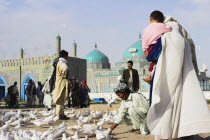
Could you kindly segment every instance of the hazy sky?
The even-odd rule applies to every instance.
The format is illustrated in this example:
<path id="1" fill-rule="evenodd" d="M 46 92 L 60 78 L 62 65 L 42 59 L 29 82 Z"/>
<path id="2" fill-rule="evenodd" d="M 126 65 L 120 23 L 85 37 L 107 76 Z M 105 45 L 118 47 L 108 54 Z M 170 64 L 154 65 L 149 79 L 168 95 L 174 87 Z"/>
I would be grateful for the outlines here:
<path id="1" fill-rule="evenodd" d="M 210 0 L 145 0 L 0 0 L 0 60 L 18 58 L 21 44 L 25 52 L 25 57 L 50 55 L 55 53 L 55 39 L 59 31 L 59 33 L 62 39 L 62 49 L 68 50 L 71 56 L 72 44 L 75 39 L 78 46 L 78 57 L 84 58 L 86 54 L 93 50 L 95 41 L 98 45 L 98 49 L 106 54 L 113 66 L 114 63 L 122 58 L 124 51 L 133 43 L 138 40 L 138 34 L 142 32 L 149 22 L 149 15 L 154 10 L 160 10 L 165 14 L 170 15 L 177 19 L 191 35 L 196 45 L 199 47 L 196 48 L 199 65 L 206 64 L 210 69 L 210 7 Z"/>

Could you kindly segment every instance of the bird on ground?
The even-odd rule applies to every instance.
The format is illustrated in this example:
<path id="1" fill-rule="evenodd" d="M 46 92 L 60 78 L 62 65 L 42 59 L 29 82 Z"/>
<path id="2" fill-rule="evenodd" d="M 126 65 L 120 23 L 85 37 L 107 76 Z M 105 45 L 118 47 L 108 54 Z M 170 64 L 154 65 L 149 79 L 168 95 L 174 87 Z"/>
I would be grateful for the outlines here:
<path id="1" fill-rule="evenodd" d="M 74 136 L 70 137 L 74 140 L 76 140 L 80 138 L 78 134 L 78 131 L 76 131 Z"/>
<path id="2" fill-rule="evenodd" d="M 6 122 L 5 125 L 3 125 L 0 129 L 0 130 L 4 130 L 4 131 L 8 129 L 10 125 L 10 123 L 8 122 Z"/>
<path id="3" fill-rule="evenodd" d="M 97 126 L 103 126 L 104 122 L 105 124 L 105 119 L 101 120 L 101 121 L 97 123 Z"/>
<path id="4" fill-rule="evenodd" d="M 20 121 L 17 126 L 15 126 L 13 130 L 16 131 L 20 129 L 21 127 Z"/>
<path id="5" fill-rule="evenodd" d="M 45 122 L 40 120 L 35 120 L 37 121 L 30 121 L 36 125 L 36 126 L 41 127 L 41 126 L 47 124 Z"/>
<path id="6" fill-rule="evenodd" d="M 36 130 L 34 130 L 33 135 L 31 138 L 31 140 L 41 140 L 41 138 L 37 135 Z"/>
<path id="7" fill-rule="evenodd" d="M 63 121 L 63 123 L 58 126 L 58 130 L 59 129 L 66 127 L 67 127 L 67 125 L 65 121 Z"/>
<path id="8" fill-rule="evenodd" d="M 57 122 L 59 120 L 59 116 L 55 116 L 53 119 L 54 122 Z"/>

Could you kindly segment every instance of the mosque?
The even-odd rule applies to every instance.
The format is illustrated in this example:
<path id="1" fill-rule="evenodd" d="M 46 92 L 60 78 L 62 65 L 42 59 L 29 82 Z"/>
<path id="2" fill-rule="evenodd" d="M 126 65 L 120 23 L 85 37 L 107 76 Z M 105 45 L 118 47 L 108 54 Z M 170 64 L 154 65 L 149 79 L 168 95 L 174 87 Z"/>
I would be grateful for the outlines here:
<path id="1" fill-rule="evenodd" d="M 123 70 L 127 68 L 127 61 L 131 60 L 135 63 L 133 63 L 133 68 L 137 70 L 138 70 L 139 74 L 140 86 L 140 91 L 143 92 L 148 92 L 150 87 L 149 84 L 144 81 L 143 82 L 143 77 L 147 76 L 148 74 L 149 63 L 147 61 L 143 53 L 142 48 L 142 42 L 141 37 L 139 34 L 139 39 L 126 49 L 121 60 L 115 63 L 115 65 L 111 70 L 111 65 L 107 56 L 99 50 L 98 51 L 97 46 L 96 44 L 95 49 L 86 55 L 85 58 L 87 61 L 87 81 L 92 93 L 111 93 L 115 92 L 113 90 L 116 86 L 118 82 L 117 78 L 123 73 Z M 206 74 L 207 69 L 198 73 L 198 77 L 201 87 L 202 91 L 210 91 L 210 79 Z"/>
<path id="2" fill-rule="evenodd" d="M 132 60 L 133 62 L 133 68 L 138 70 L 139 74 L 140 84 L 140 88 L 142 92 L 147 92 L 149 89 L 149 85 L 145 82 L 142 80 L 148 73 L 149 64 L 145 58 L 145 57 L 142 50 L 142 45 L 141 38 L 138 39 L 140 40 L 138 40 L 125 50 L 123 57 L 120 61 L 116 62 L 114 67 L 115 68 L 111 69 L 111 65 L 107 56 L 99 50 L 97 49 L 97 45 L 95 45 L 95 49 L 86 55 L 85 58 L 87 61 L 87 81 L 92 93 L 111 93 L 116 86 L 118 82 L 117 78 L 121 75 L 122 75 L 124 69 L 127 68 L 127 61 Z"/>
<path id="3" fill-rule="evenodd" d="M 59 57 L 59 53 L 61 49 L 61 37 L 58 35 L 56 38 L 56 54 L 55 54 L 48 56 L 36 57 L 24 58 L 24 51 L 21 47 L 20 52 L 20 58 L 18 59 L 2 60 L 0 62 L 0 98 L 1 100 L 5 96 L 7 92 L 7 88 L 12 85 L 16 80 L 18 84 L 19 96 L 21 100 L 25 100 L 26 99 L 25 90 L 28 84 L 28 81 L 31 79 L 37 84 L 38 81 L 41 81 L 43 84 L 50 75 L 51 77 L 52 69 L 52 64 L 54 59 L 58 57 Z M 73 43 L 72 48 L 72 56 L 68 57 L 68 61 L 69 71 L 69 78 L 75 76 L 73 77 L 77 77 L 78 81 L 82 81 L 82 80 L 86 79 L 86 61 L 85 59 L 77 58 L 77 47 L 76 43 Z M 69 53 L 69 50 L 65 50 L 68 51 Z"/>
<path id="4" fill-rule="evenodd" d="M 83 58 L 77 58 L 77 44 L 74 42 L 72 46 L 72 55 L 68 59 L 69 73 L 69 77 L 76 77 L 78 80 L 78 82 L 87 79 L 88 86 L 90 87 L 92 93 L 114 93 L 113 88 L 117 85 L 118 81 L 118 77 L 123 73 L 123 70 L 127 68 L 127 61 L 132 60 L 134 63 L 133 68 L 138 70 L 139 74 L 140 84 L 140 88 L 141 92 L 148 92 L 150 87 L 147 83 L 142 80 L 148 73 L 149 64 L 145 58 L 142 49 L 142 42 L 140 36 L 139 39 L 126 49 L 121 60 L 115 63 L 115 67 L 112 67 L 107 56 L 97 48 L 97 45 L 94 46 L 96 47 Z M 25 90 L 28 84 L 28 82 L 31 78 L 36 83 L 40 80 L 43 84 L 47 78 L 51 75 L 52 69 L 52 63 L 55 58 L 59 57 L 59 53 L 61 49 L 61 37 L 58 35 L 56 38 L 56 53 L 50 56 L 36 57 L 24 58 L 24 51 L 21 47 L 20 54 L 20 59 L 2 60 L 0 62 L 0 100 L 5 96 L 7 92 L 7 88 L 11 85 L 13 85 L 14 81 L 17 81 L 20 94 L 20 100 L 26 100 Z M 206 70 L 199 72 L 198 77 L 202 90 L 206 91 L 210 91 L 210 78 L 206 74 Z"/>

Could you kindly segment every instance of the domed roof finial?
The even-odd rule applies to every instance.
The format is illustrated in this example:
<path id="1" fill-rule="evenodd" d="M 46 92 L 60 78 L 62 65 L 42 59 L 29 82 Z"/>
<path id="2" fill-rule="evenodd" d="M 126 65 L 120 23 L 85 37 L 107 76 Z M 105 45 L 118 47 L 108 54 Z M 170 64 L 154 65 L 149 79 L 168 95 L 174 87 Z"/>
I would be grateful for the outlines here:
<path id="1" fill-rule="evenodd" d="M 76 46 L 77 48 L 76 40 L 74 40 L 73 46 Z"/>
<path id="2" fill-rule="evenodd" d="M 57 39 L 61 39 L 60 34 L 59 36 L 59 31 L 58 34 L 56 38 Z"/>
<path id="3" fill-rule="evenodd" d="M 142 39 L 141 34 L 140 32 L 139 34 L 139 40 L 141 40 Z"/>
<path id="4" fill-rule="evenodd" d="M 97 43 L 95 43 L 95 49 L 97 49 Z"/>

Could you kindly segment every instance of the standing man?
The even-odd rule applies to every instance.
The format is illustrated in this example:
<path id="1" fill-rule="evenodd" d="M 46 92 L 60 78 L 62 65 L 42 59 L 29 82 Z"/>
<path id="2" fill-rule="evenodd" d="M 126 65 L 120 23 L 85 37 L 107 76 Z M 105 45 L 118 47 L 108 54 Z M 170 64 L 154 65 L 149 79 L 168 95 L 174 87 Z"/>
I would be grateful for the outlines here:
<path id="1" fill-rule="evenodd" d="M 42 107 L 43 105 L 43 101 L 44 95 L 42 91 L 43 86 L 40 81 L 38 81 L 38 85 L 36 91 L 37 91 L 37 95 L 39 102 L 39 107 Z"/>
<path id="2" fill-rule="evenodd" d="M 72 107 L 75 108 L 79 108 L 80 107 L 79 96 L 79 84 L 76 79 L 76 78 L 73 77 L 72 80 Z"/>
<path id="3" fill-rule="evenodd" d="M 36 90 L 36 86 L 34 81 L 32 81 L 31 91 L 32 95 L 32 107 L 35 107 L 36 99 L 37 94 Z"/>
<path id="4" fill-rule="evenodd" d="M 26 93 L 25 93 L 27 97 L 27 107 L 31 107 L 32 105 L 32 103 L 33 95 L 31 91 L 32 84 L 32 80 L 31 78 L 28 82 L 28 84 L 26 88 Z"/>
<path id="5" fill-rule="evenodd" d="M 125 69 L 123 72 L 122 78 L 127 85 L 128 87 L 131 91 L 132 92 L 138 92 L 139 88 L 139 78 L 138 71 L 132 68 L 133 66 L 133 61 L 128 61 L 127 63 L 128 69 Z"/>
<path id="6" fill-rule="evenodd" d="M 69 79 L 69 89 L 68 102 L 68 108 L 71 108 L 72 107 L 71 103 L 72 89 L 72 79 Z"/>
<path id="7" fill-rule="evenodd" d="M 64 114 L 64 103 L 66 102 L 68 95 L 68 88 L 69 90 L 68 83 L 68 72 L 69 70 L 67 65 L 68 53 L 67 51 L 63 50 L 60 53 L 60 57 L 56 67 L 56 76 L 55 87 L 53 91 L 52 90 L 53 98 L 54 103 L 55 101 L 56 107 L 56 115 L 58 115 L 60 120 L 68 120 L 69 118 L 65 115 Z"/>
<path id="8" fill-rule="evenodd" d="M 11 107 L 16 107 L 17 99 L 19 95 L 18 89 L 17 86 L 17 82 L 14 82 L 14 85 L 10 86 L 8 89 L 8 94 L 10 97 L 11 103 Z"/>

